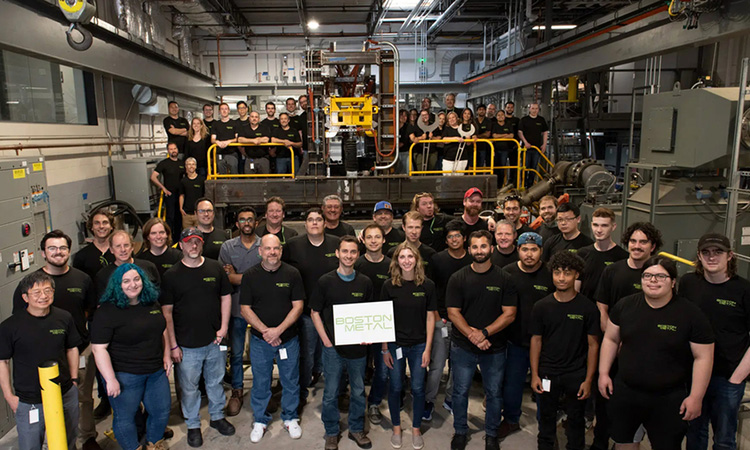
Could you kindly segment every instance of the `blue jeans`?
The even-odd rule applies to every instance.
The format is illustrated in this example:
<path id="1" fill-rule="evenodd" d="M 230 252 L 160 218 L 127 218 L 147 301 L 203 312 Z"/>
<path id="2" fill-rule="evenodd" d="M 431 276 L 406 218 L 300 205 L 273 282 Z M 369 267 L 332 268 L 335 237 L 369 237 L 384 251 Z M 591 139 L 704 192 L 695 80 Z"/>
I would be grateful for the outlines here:
<path id="1" fill-rule="evenodd" d="M 522 399 L 527 374 L 530 367 L 529 349 L 509 342 L 506 351 L 506 365 L 503 383 L 502 400 L 501 406 L 503 413 L 503 417 L 506 422 L 513 424 L 518 424 L 520 420 Z"/>
<path id="2" fill-rule="evenodd" d="M 541 158 L 541 154 L 534 149 L 528 148 L 526 154 L 526 169 L 534 169 L 539 172 L 537 166 Z M 532 185 L 536 175 L 532 172 L 527 172 L 525 179 L 527 187 Z"/>
<path id="3" fill-rule="evenodd" d="M 276 174 L 291 174 L 291 157 L 287 157 L 285 158 L 276 158 Z"/>
<path id="4" fill-rule="evenodd" d="M 413 413 L 412 428 L 419 428 L 421 424 L 425 400 L 425 388 L 426 368 L 421 367 L 422 357 L 426 347 L 426 343 L 422 343 L 412 346 L 404 347 L 400 347 L 402 351 L 402 358 L 397 360 L 396 349 L 399 347 L 394 343 L 389 343 L 388 347 L 393 359 L 393 368 L 389 369 L 390 381 L 388 399 L 389 409 L 393 426 L 400 426 L 400 403 L 406 369 L 406 362 L 408 361 L 411 377 L 411 389 L 413 401 Z"/>
<path id="5" fill-rule="evenodd" d="M 151 374 L 134 374 L 123 372 L 116 372 L 115 376 L 120 384 L 121 393 L 116 397 L 110 397 L 110 401 L 113 411 L 113 428 L 117 441 L 124 450 L 133 450 L 139 447 L 137 428 L 134 418 L 142 401 L 148 414 L 146 425 L 147 442 L 154 443 L 162 439 L 169 417 L 171 406 L 171 397 L 169 381 L 164 370 L 161 369 Z"/>
<path id="6" fill-rule="evenodd" d="M 486 435 L 496 437 L 498 428 L 500 424 L 500 409 L 502 401 L 502 387 L 506 356 L 504 351 L 496 353 L 475 353 L 465 350 L 453 343 L 451 350 L 451 361 L 453 373 L 453 399 L 454 429 L 456 434 L 468 434 L 468 403 L 470 387 L 478 364 L 480 368 L 486 399 L 485 428 Z"/>
<path id="7" fill-rule="evenodd" d="M 242 389 L 244 386 L 244 382 L 243 359 L 247 329 L 247 322 L 241 317 L 230 317 L 230 337 L 231 341 L 230 364 L 230 369 L 232 389 Z"/>
<path id="8" fill-rule="evenodd" d="M 19 401 L 15 415 L 18 438 L 18 446 L 19 450 L 41 450 L 46 440 L 46 425 L 44 417 L 43 403 L 31 404 Z M 76 443 L 77 431 L 79 420 L 79 413 L 78 390 L 74 384 L 67 392 L 62 395 L 63 411 L 68 449 L 71 450 L 76 450 Z M 30 410 L 37 409 L 39 420 L 33 424 L 30 423 Z"/>
<path id="9" fill-rule="evenodd" d="M 314 369 L 318 368 L 319 372 L 320 361 L 319 350 L 322 346 L 319 336 L 309 315 L 303 314 L 300 319 L 300 363 L 299 380 L 300 392 L 303 398 L 307 398 L 308 394 L 308 388 L 311 382 L 312 376 Z"/>
<path id="10" fill-rule="evenodd" d="M 188 429 L 200 429 L 200 411 L 201 395 L 198 387 L 201 374 L 203 374 L 209 403 L 208 408 L 211 421 L 223 419 L 226 399 L 221 383 L 225 372 L 225 355 L 216 344 L 212 343 L 204 347 L 192 348 L 181 347 L 183 354 L 183 358 L 177 373 L 182 393 L 182 412 Z"/>
<path id="11" fill-rule="evenodd" d="M 274 358 L 277 362 L 279 377 L 282 386 L 281 417 L 284 421 L 298 418 L 297 409 L 299 402 L 299 341 L 297 336 L 274 348 L 262 339 L 252 335 L 250 343 L 251 364 L 253 376 L 253 386 L 251 392 L 251 404 L 253 409 L 255 422 L 267 425 L 272 419 L 271 415 L 266 412 L 271 396 L 271 384 L 273 376 L 273 368 Z M 281 359 L 279 352 L 281 348 L 286 349 L 287 355 L 286 359 Z"/>
<path id="12" fill-rule="evenodd" d="M 736 440 L 739 407 L 744 394 L 745 383 L 735 384 L 730 383 L 727 378 L 719 376 L 712 376 L 703 401 L 701 416 L 690 422 L 687 435 L 687 450 L 706 450 L 708 446 L 708 427 L 710 422 L 713 429 L 714 450 L 737 449 Z"/>
<path id="13" fill-rule="evenodd" d="M 348 418 L 349 432 L 364 432 L 365 401 L 364 386 L 364 377 L 367 357 L 352 359 L 342 357 L 336 352 L 335 347 L 323 347 L 323 364 L 325 383 L 322 405 L 322 412 L 321 417 L 324 424 L 326 436 L 338 436 L 340 415 L 338 407 L 339 386 L 344 370 L 348 373 L 351 388 Z"/>
<path id="14" fill-rule="evenodd" d="M 382 346 L 379 342 L 378 344 L 372 344 L 371 347 L 373 356 L 374 370 L 371 386 L 367 400 L 369 405 L 378 405 L 381 403 L 385 393 L 385 389 L 389 374 L 389 370 L 385 364 L 381 352 Z"/>

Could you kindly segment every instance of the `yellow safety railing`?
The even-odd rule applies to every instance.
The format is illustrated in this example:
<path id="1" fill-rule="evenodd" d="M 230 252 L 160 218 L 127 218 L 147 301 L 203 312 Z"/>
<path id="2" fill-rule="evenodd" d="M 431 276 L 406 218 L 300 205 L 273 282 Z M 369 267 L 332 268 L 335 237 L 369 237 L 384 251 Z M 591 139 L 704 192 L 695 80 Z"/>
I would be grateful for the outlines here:
<path id="1" fill-rule="evenodd" d="M 217 148 L 217 144 L 213 144 L 207 149 L 208 168 L 207 179 L 210 180 L 224 178 L 258 178 L 281 177 L 288 177 L 295 178 L 295 148 L 289 147 L 291 155 L 291 173 L 286 173 L 278 174 L 274 173 L 264 174 L 218 174 L 216 152 Z M 238 147 L 283 147 L 283 145 L 276 143 L 248 144 L 249 143 L 231 143 L 227 146 Z"/>
<path id="2" fill-rule="evenodd" d="M 418 171 L 412 170 L 413 160 L 413 149 L 416 144 L 431 143 L 459 143 L 459 141 L 452 139 L 432 139 L 428 140 L 421 140 L 416 143 L 412 143 L 409 149 L 409 175 L 428 175 L 439 174 L 462 173 L 470 173 L 475 176 L 478 173 L 493 173 L 493 168 L 478 168 L 476 165 L 476 152 L 474 152 L 473 163 L 472 169 L 446 171 L 440 170 L 436 170 Z M 476 139 L 470 138 L 463 141 L 467 144 L 474 144 L 478 142 L 483 142 L 489 144 L 492 149 L 491 156 L 491 166 L 494 166 L 494 145 L 487 139 Z"/>
<path id="3" fill-rule="evenodd" d="M 157 217 L 163 220 L 165 219 L 166 211 L 165 213 L 165 208 L 163 208 L 164 204 L 164 192 L 160 190 L 160 195 L 157 212 Z"/>
<path id="4" fill-rule="evenodd" d="M 541 181 L 545 178 L 540 172 L 533 168 L 526 168 L 526 158 L 528 150 L 536 151 L 549 166 L 550 170 L 548 170 L 539 162 L 538 166 L 546 175 L 550 175 L 551 170 L 555 166 L 539 148 L 535 146 L 530 146 L 532 147 L 522 149 L 523 155 L 523 173 L 530 172 L 534 173 Z"/>
<path id="5" fill-rule="evenodd" d="M 663 256 L 672 260 L 688 265 L 692 267 L 696 265 L 695 264 L 694 262 L 678 256 L 665 252 L 659 252 L 658 254 L 659 256 Z"/>

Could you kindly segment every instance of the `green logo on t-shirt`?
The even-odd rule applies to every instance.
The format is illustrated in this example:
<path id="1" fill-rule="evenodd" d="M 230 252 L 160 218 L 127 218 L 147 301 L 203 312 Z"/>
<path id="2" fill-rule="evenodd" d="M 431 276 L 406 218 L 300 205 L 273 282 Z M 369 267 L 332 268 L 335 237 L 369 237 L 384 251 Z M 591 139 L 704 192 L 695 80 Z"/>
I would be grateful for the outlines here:
<path id="1" fill-rule="evenodd" d="M 582 320 L 584 319 L 583 315 L 577 314 L 567 314 L 567 317 L 572 320 Z"/>
<path id="2" fill-rule="evenodd" d="M 224 241 L 213 241 L 211 242 L 215 245 L 222 245 Z"/>
<path id="3" fill-rule="evenodd" d="M 579 251 L 576 249 L 568 249 L 569 252 L 573 253 L 577 253 Z"/>
<path id="4" fill-rule="evenodd" d="M 334 257 L 336 256 L 335 252 L 333 253 L 326 253 L 324 256 L 329 258 Z"/>
<path id="5" fill-rule="evenodd" d="M 378 274 L 375 276 L 379 279 L 381 279 L 386 280 L 390 278 L 390 276 L 386 274 Z"/>
<path id="6" fill-rule="evenodd" d="M 413 295 L 415 297 L 425 297 L 425 293 L 423 292 L 414 292 Z"/>
<path id="7" fill-rule="evenodd" d="M 537 290 L 543 291 L 546 292 L 550 289 L 546 286 L 542 285 L 534 285 L 533 287 Z"/>
<path id="8" fill-rule="evenodd" d="M 665 331 L 670 331 L 675 332 L 677 331 L 677 327 L 673 325 L 663 324 L 657 324 L 657 328 L 660 330 Z"/>
<path id="9" fill-rule="evenodd" d="M 214 277 L 204 277 L 203 280 L 205 282 L 216 282 L 216 278 Z"/>
<path id="10" fill-rule="evenodd" d="M 49 330 L 50 334 L 57 335 L 65 335 L 65 329 L 53 329 Z"/>
<path id="11" fill-rule="evenodd" d="M 154 315 L 161 314 L 161 311 L 157 309 L 153 309 L 155 310 L 152 310 L 148 313 Z"/>
<path id="12" fill-rule="evenodd" d="M 174 265 L 170 263 L 164 263 L 160 265 L 162 266 L 162 267 L 166 269 L 168 269 L 172 267 Z"/>
<path id="13" fill-rule="evenodd" d="M 83 291 L 83 289 L 81 288 L 77 288 L 73 287 L 71 288 L 67 288 L 67 292 L 72 293 L 82 293 Z"/>
<path id="14" fill-rule="evenodd" d="M 278 283 L 276 283 L 276 287 L 282 288 L 286 288 L 290 287 L 290 283 L 280 282 Z"/>
<path id="15" fill-rule="evenodd" d="M 352 292 L 352 296 L 356 298 L 362 298 L 364 297 L 364 293 L 358 292 Z"/>
<path id="16" fill-rule="evenodd" d="M 716 302 L 719 304 L 723 306 L 736 307 L 736 303 L 735 301 L 720 299 L 716 299 Z"/>
<path id="17" fill-rule="evenodd" d="M 614 263 L 615 262 L 607 261 L 605 262 L 605 266 L 608 266 Z"/>
<path id="18" fill-rule="evenodd" d="M 640 290 L 642 289 L 642 285 L 639 283 L 634 283 L 633 286 L 636 290 Z"/>
<path id="19" fill-rule="evenodd" d="M 496 286 L 486 286 L 486 290 L 493 292 L 501 292 L 501 288 Z"/>

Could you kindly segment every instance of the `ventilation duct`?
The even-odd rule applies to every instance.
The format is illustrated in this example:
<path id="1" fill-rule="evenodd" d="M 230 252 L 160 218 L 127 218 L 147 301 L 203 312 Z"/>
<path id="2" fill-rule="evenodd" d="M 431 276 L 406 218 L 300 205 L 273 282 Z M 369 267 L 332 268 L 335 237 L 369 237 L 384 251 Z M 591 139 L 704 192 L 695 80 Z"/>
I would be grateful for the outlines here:
<path id="1" fill-rule="evenodd" d="M 191 32 L 188 19 L 184 14 L 175 14 L 173 22 L 172 37 L 178 41 L 179 45 L 180 58 L 183 63 L 187 65 L 192 65 L 193 55 L 192 55 Z"/>

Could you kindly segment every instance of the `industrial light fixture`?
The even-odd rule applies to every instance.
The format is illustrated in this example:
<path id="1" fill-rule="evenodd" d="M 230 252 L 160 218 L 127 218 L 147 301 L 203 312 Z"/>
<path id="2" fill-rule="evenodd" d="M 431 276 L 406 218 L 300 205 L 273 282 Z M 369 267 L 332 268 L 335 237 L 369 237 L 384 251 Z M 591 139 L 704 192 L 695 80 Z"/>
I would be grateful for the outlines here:
<path id="1" fill-rule="evenodd" d="M 312 30 L 314 30 L 318 29 L 320 25 L 316 20 L 312 19 L 313 20 L 308 21 L 308 28 Z"/>
<path id="2" fill-rule="evenodd" d="M 569 24 L 560 24 L 556 25 L 552 25 L 551 28 L 553 30 L 568 30 L 577 28 L 577 25 Z M 534 30 L 545 30 L 547 26 L 541 25 L 537 25 L 531 28 Z"/>

